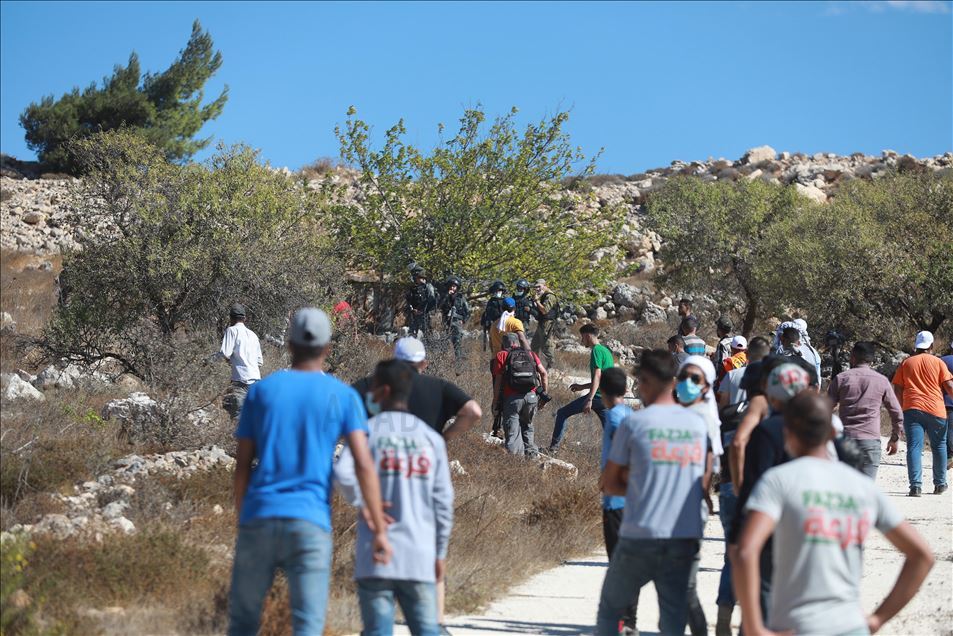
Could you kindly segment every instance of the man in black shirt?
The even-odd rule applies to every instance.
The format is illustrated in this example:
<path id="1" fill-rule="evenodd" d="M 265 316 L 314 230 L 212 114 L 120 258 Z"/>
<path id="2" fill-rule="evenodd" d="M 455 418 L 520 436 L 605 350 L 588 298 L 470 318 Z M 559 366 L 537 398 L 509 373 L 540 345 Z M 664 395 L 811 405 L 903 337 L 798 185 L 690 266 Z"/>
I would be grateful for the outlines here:
<path id="1" fill-rule="evenodd" d="M 733 550 L 737 544 L 746 516 L 743 512 L 746 502 L 763 474 L 770 469 L 791 459 L 785 450 L 783 436 L 783 407 L 792 397 L 811 387 L 811 374 L 792 358 L 782 358 L 779 364 L 774 356 L 764 360 L 766 375 L 762 372 L 759 390 L 767 401 L 770 409 L 768 418 L 761 422 L 752 432 L 746 445 L 742 479 L 736 507 L 737 513 L 727 539 Z M 769 542 L 763 550 L 760 563 L 761 573 L 761 599 L 762 611 L 767 615 L 771 587 L 772 555 Z"/>
<path id="2" fill-rule="evenodd" d="M 394 357 L 409 363 L 416 371 L 408 404 L 409 412 L 426 423 L 449 440 L 463 433 L 473 426 L 483 415 L 478 403 L 454 384 L 440 378 L 422 373 L 427 366 L 426 353 L 423 343 L 416 338 L 406 337 L 398 340 L 395 345 Z M 367 377 L 357 381 L 352 386 L 364 397 L 370 389 L 371 378 Z M 444 428 L 450 419 L 455 420 L 451 426 Z M 369 417 L 375 413 L 368 412 Z"/>

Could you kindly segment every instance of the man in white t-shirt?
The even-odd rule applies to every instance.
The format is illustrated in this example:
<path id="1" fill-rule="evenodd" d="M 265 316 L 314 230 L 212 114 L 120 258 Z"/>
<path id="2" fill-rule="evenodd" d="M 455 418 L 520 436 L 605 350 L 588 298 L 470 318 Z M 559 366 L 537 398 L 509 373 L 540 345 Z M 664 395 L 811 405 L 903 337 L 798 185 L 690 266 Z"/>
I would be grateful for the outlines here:
<path id="1" fill-rule="evenodd" d="M 256 334 L 245 326 L 246 311 L 243 305 L 235 304 L 230 311 L 230 325 L 226 330 L 219 350 L 211 358 L 228 361 L 231 367 L 231 385 L 223 400 L 223 406 L 234 420 L 238 417 L 251 384 L 261 379 L 260 367 L 264 363 L 259 340 Z"/>
<path id="2" fill-rule="evenodd" d="M 784 443 L 795 459 L 765 472 L 744 507 L 748 515 L 741 537 L 734 573 L 745 633 L 770 634 L 777 632 L 836 635 L 875 633 L 913 598 L 935 561 L 929 547 L 869 478 L 845 464 L 830 459 L 827 448 L 832 432 L 830 400 L 813 392 L 802 392 L 790 400 L 784 408 Z M 863 545 L 871 527 L 876 527 L 907 559 L 892 590 L 872 614 L 866 615 L 859 601 L 863 559 Z M 764 624 L 759 598 L 760 575 L 759 564 L 761 550 L 772 533 L 774 562 L 768 628 Z"/>

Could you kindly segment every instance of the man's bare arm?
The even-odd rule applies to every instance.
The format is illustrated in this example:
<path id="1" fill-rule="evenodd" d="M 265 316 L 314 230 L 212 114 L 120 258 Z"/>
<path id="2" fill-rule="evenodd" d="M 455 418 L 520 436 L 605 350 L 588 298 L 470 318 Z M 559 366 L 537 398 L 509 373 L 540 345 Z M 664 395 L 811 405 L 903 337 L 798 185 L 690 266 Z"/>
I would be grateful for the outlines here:
<path id="1" fill-rule="evenodd" d="M 233 478 L 234 504 L 236 513 L 236 517 L 240 517 L 242 504 L 245 495 L 250 481 L 250 476 L 252 465 L 255 455 L 255 445 L 253 440 L 246 438 L 239 438 L 238 441 L 235 474 Z"/>
<path id="2" fill-rule="evenodd" d="M 456 415 L 453 424 L 444 430 L 443 435 L 445 440 L 450 440 L 464 433 L 475 425 L 482 418 L 482 410 L 476 400 L 471 399 L 463 405 Z"/>
<path id="3" fill-rule="evenodd" d="M 602 473 L 601 480 L 604 495 L 611 495 L 622 496 L 626 494 L 628 475 L 627 467 L 615 463 L 610 460 L 606 464 L 605 468 Z"/>
<path id="4" fill-rule="evenodd" d="M 768 412 L 768 403 L 763 395 L 753 397 L 731 443 L 731 448 L 729 466 L 734 492 L 738 495 L 742 484 L 745 453 L 745 448 L 754 429 L 764 418 Z"/>
<path id="5" fill-rule="evenodd" d="M 742 619 L 746 633 L 759 634 L 768 633 L 765 627 L 760 602 L 760 557 L 765 544 L 775 528 L 775 521 L 764 512 L 752 511 L 744 525 L 737 549 L 733 551 L 735 558 L 732 570 L 737 598 L 742 610 Z"/>
<path id="6" fill-rule="evenodd" d="M 890 592 L 881 604 L 868 619 L 868 626 L 871 633 L 875 633 L 888 621 L 907 605 L 916 594 L 935 562 L 935 558 L 923 538 L 908 522 L 904 522 L 884 535 L 906 558 L 899 576 Z"/>

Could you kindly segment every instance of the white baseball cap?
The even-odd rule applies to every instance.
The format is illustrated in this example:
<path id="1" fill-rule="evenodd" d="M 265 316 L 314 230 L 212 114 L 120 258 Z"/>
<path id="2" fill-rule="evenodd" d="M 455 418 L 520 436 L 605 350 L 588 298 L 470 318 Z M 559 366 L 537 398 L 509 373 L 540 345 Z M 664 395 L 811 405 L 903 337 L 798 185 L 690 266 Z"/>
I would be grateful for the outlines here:
<path id="1" fill-rule="evenodd" d="M 915 344 L 915 349 L 927 349 L 933 345 L 934 341 L 934 337 L 932 333 L 928 331 L 921 331 L 916 335 Z"/>
<path id="2" fill-rule="evenodd" d="M 412 363 L 418 363 L 424 360 L 426 356 L 426 351 L 424 345 L 419 339 L 412 337 L 404 337 L 395 342 L 394 356 L 396 359 Z"/>
<path id="3" fill-rule="evenodd" d="M 746 350 L 748 346 L 748 343 L 745 337 L 740 335 L 737 335 L 732 338 L 730 345 L 732 349 Z"/>

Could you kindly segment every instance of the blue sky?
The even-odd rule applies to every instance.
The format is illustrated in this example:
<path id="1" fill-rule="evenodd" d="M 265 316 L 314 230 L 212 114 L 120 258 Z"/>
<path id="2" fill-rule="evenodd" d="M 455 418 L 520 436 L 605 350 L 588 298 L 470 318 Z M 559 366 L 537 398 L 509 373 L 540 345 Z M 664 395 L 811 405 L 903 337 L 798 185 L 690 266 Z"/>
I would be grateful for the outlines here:
<path id="1" fill-rule="evenodd" d="M 629 174 L 678 159 L 737 158 L 749 147 L 768 143 L 780 151 L 877 153 L 886 148 L 922 156 L 953 150 L 953 12 L 949 1 L 891 2 L 701 3 L 290 3 L 3 2 L 1 6 L 0 150 L 21 158 L 30 158 L 17 117 L 31 101 L 100 79 L 136 50 L 145 70 L 164 70 L 184 45 L 195 17 L 210 31 L 225 63 L 206 91 L 212 97 L 227 82 L 231 94 L 222 116 L 201 131 L 227 143 L 242 141 L 260 149 L 274 165 L 295 168 L 318 157 L 340 154 L 333 130 L 352 103 L 378 134 L 403 116 L 412 142 L 428 147 L 435 142 L 437 123 L 453 125 L 464 108 L 481 102 L 491 115 L 516 106 L 529 121 L 561 108 L 572 109 L 568 130 L 588 154 L 605 147 L 598 171 Z"/>

